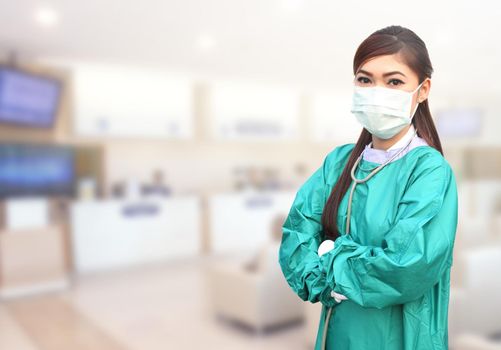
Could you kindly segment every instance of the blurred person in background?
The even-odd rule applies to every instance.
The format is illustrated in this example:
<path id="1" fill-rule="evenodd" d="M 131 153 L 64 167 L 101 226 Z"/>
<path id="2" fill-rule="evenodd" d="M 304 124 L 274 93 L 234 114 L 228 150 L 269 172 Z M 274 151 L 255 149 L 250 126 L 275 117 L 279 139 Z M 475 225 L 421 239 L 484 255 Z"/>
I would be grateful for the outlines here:
<path id="1" fill-rule="evenodd" d="M 152 183 L 150 184 L 143 185 L 142 190 L 142 196 L 159 196 L 161 197 L 168 196 L 171 194 L 171 189 L 164 182 L 164 174 L 162 170 L 158 169 L 154 171 Z"/>
<path id="2" fill-rule="evenodd" d="M 356 143 L 343 144 L 328 153 L 323 163 L 299 188 L 284 224 L 279 256 L 279 262 L 288 284 L 303 301 L 323 303 L 315 349 L 363 349 L 410 350 L 448 349 L 448 307 L 450 288 L 450 272 L 457 225 L 458 205 L 455 174 L 443 156 L 441 143 L 430 112 L 427 100 L 431 84 L 432 66 L 425 43 L 412 31 L 400 26 L 389 26 L 373 33 L 361 43 L 355 54 L 353 65 L 354 87 L 351 111 L 363 129 Z"/>

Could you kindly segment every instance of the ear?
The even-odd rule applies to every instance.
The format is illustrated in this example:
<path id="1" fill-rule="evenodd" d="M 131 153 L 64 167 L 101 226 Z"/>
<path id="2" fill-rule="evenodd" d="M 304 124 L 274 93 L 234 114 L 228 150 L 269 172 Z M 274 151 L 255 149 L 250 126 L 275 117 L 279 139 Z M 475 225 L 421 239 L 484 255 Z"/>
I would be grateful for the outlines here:
<path id="1" fill-rule="evenodd" d="M 429 78 L 427 78 L 423 83 L 420 89 L 419 90 L 418 98 L 417 99 L 419 103 L 421 103 L 427 99 L 428 97 L 431 86 L 431 79 Z"/>

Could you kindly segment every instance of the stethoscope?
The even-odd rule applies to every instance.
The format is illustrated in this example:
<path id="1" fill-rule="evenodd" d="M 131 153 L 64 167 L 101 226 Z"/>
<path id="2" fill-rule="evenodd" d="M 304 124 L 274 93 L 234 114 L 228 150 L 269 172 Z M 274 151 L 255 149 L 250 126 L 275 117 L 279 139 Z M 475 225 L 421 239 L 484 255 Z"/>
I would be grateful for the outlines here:
<path id="1" fill-rule="evenodd" d="M 380 165 L 374 168 L 369 170 L 370 172 L 365 178 L 361 179 L 357 179 L 355 176 L 355 172 L 364 154 L 365 150 L 360 154 L 353 166 L 351 170 L 351 177 L 353 181 L 353 184 L 351 188 L 349 197 L 345 230 L 345 234 L 349 235 L 349 229 L 351 213 L 351 207 L 352 199 L 355 187 L 359 183 L 363 183 L 367 181 L 371 178 L 377 173 L 385 166 L 393 160 L 408 147 L 415 137 L 417 133 L 417 128 L 413 135 L 405 146 L 403 147 L 390 158 Z M 322 337 L 322 344 L 321 349 L 326 350 L 326 338 L 328 323 L 329 323 L 333 307 L 329 307 L 326 315 Z"/>

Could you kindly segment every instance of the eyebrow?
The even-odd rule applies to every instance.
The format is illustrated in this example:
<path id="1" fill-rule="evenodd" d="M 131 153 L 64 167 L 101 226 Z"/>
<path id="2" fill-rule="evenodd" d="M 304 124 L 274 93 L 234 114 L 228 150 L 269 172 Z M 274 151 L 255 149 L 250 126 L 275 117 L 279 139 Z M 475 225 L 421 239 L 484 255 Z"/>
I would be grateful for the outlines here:
<path id="1" fill-rule="evenodd" d="M 384 72 L 383 77 L 391 76 L 389 75 L 399 74 L 405 77 L 406 77 L 406 75 L 399 71 L 392 71 L 390 72 L 385 73 Z M 367 71 L 361 69 L 361 70 L 358 71 L 358 73 L 362 73 L 367 75 L 371 77 L 373 76 L 373 74 Z"/>

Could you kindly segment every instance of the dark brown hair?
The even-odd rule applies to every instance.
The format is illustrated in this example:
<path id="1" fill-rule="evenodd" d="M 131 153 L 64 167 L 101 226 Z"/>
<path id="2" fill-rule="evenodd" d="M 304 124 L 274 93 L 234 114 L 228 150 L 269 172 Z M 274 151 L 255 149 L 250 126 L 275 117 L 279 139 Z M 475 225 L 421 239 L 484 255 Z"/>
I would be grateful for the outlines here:
<path id="1" fill-rule="evenodd" d="M 399 54 L 408 67 L 417 74 L 420 83 L 431 77 L 433 70 L 425 43 L 411 30 L 400 26 L 388 26 L 373 33 L 362 42 L 355 53 L 353 64 L 353 73 L 356 74 L 359 68 L 368 60 L 377 56 Z M 350 171 L 356 160 L 363 150 L 372 140 L 372 135 L 364 127 L 338 180 L 332 190 L 323 210 L 322 221 L 324 232 L 324 238 L 335 240 L 340 234 L 337 224 L 338 208 L 352 181 Z M 432 118 L 427 99 L 420 103 L 412 121 L 419 137 L 423 138 L 428 144 L 443 154 L 441 143 Z"/>

